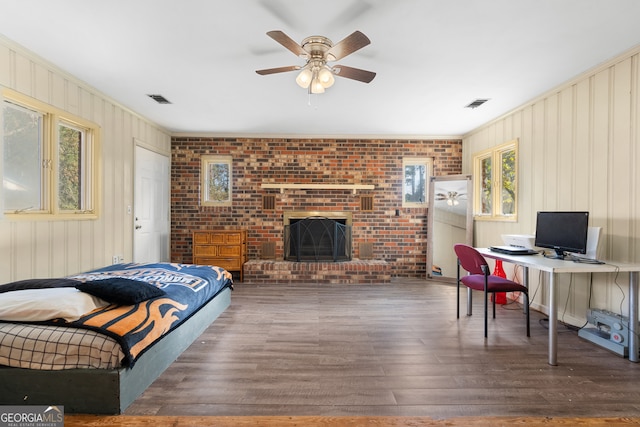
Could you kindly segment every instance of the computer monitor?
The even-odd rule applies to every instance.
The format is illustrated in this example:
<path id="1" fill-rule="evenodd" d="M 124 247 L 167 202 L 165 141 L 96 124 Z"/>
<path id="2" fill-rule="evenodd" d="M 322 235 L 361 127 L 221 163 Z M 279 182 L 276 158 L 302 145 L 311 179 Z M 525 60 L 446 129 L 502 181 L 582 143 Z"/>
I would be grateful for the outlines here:
<path id="1" fill-rule="evenodd" d="M 587 240 L 589 212 L 583 211 L 542 211 L 537 213 L 537 217 L 535 241 L 535 246 L 543 248 L 549 248 L 555 251 L 553 258 L 563 259 L 566 252 L 585 254 L 587 250 Z"/>

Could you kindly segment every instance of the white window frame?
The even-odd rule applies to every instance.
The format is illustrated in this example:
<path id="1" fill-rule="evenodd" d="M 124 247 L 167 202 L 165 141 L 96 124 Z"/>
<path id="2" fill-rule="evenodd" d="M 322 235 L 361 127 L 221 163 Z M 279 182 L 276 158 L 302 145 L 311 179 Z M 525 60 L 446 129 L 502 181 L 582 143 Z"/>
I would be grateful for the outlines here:
<path id="1" fill-rule="evenodd" d="M 232 191 L 233 187 L 232 183 L 233 181 L 232 157 L 223 155 L 203 155 L 201 158 L 201 181 L 200 185 L 201 189 L 201 193 L 200 202 L 202 206 L 232 206 L 233 195 Z M 214 164 L 222 165 L 228 168 L 228 174 L 227 191 L 228 197 L 224 200 L 210 200 L 209 187 L 209 177 L 210 165 Z"/>
<path id="2" fill-rule="evenodd" d="M 425 157 L 404 157 L 402 165 L 402 208 L 424 208 L 428 207 L 429 195 L 429 181 L 430 177 L 433 173 L 433 158 Z M 419 202 L 405 200 L 407 181 L 407 177 L 405 174 L 406 170 L 406 166 L 414 166 L 416 165 L 420 165 L 425 167 L 424 197 L 423 201 Z"/>
<path id="3" fill-rule="evenodd" d="M 42 179 L 40 189 L 40 206 L 36 209 L 29 208 L 6 210 L 4 203 L 4 192 L 0 189 L 0 198 L 5 218 L 16 220 L 28 219 L 59 220 L 97 219 L 99 215 L 100 197 L 100 175 L 101 169 L 100 146 L 101 136 L 100 127 L 94 123 L 10 89 L 4 89 L 0 98 L 0 116 L 4 117 L 4 108 L 7 103 L 41 114 L 43 119 L 42 124 L 42 136 L 39 143 L 42 151 Z M 58 133 L 60 124 L 81 130 L 86 140 L 82 141 L 81 174 L 80 186 L 81 192 L 80 208 L 71 210 L 60 209 L 59 191 L 58 187 L 59 179 L 58 173 L 59 147 Z M 4 162 L 4 125 L 0 129 L 0 157 Z"/>
<path id="4" fill-rule="evenodd" d="M 473 159 L 474 206 L 474 219 L 478 220 L 499 221 L 517 221 L 518 207 L 518 138 L 494 147 L 474 154 Z M 503 212 L 503 179 L 504 173 L 502 161 L 504 154 L 514 150 L 515 162 L 513 193 L 513 212 Z M 483 212 L 483 195 L 487 186 L 485 184 L 483 180 L 483 169 L 482 164 L 485 159 L 491 160 L 490 195 L 491 208 L 489 212 Z"/>

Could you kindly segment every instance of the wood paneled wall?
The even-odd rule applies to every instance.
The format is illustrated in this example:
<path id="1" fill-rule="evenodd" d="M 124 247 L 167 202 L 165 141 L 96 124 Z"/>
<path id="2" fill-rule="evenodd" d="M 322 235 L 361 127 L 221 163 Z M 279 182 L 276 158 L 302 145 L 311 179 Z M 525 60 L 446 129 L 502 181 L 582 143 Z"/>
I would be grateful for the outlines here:
<path id="1" fill-rule="evenodd" d="M 146 147 L 170 155 L 170 135 L 154 124 L 119 105 L 87 85 L 8 40 L 0 36 L 0 88 L 9 88 L 96 123 L 101 127 L 102 139 L 101 166 L 102 170 L 101 211 L 99 220 L 66 221 L 10 220 L 0 217 L 0 283 L 34 277 L 58 277 L 111 264 L 113 255 L 122 255 L 127 262 L 132 260 L 132 215 L 127 212 L 127 207 L 133 205 L 133 191 L 134 139 Z"/>
<path id="2" fill-rule="evenodd" d="M 590 210 L 590 225 L 604 227 L 600 245 L 600 258 L 640 263 L 640 173 L 637 168 L 640 163 L 640 55 L 638 47 L 554 90 L 509 114 L 466 135 L 463 140 L 463 168 L 466 174 L 472 172 L 472 154 L 515 138 L 519 139 L 518 221 L 514 223 L 475 221 L 475 245 L 482 246 L 499 243 L 501 233 L 534 234 L 537 210 Z M 591 277 L 571 277 L 563 277 L 559 287 L 560 319 L 579 325 L 583 324 L 591 293 L 590 306 L 610 310 L 627 315 L 628 275 L 594 275 L 591 292 Z M 545 278 L 533 272 L 530 279 L 533 287 L 541 286 L 535 302 L 544 308 L 547 300 Z"/>

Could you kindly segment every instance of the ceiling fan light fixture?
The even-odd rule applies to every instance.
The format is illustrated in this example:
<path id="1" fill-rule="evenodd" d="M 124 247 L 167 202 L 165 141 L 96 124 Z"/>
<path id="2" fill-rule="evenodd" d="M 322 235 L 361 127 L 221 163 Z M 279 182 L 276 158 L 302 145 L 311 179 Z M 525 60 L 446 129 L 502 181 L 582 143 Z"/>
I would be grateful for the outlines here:
<path id="1" fill-rule="evenodd" d="M 303 67 L 293 65 L 266 69 L 256 70 L 258 75 L 267 75 L 297 70 L 301 70 L 296 77 L 296 82 L 300 87 L 308 89 L 308 94 L 316 94 L 323 93 L 335 83 L 335 75 L 341 77 L 367 83 L 371 82 L 377 73 L 369 71 L 345 66 L 330 66 L 326 63 L 339 60 L 353 53 L 370 44 L 368 37 L 359 31 L 354 32 L 336 44 L 324 36 L 313 36 L 305 38 L 300 45 L 283 32 L 278 30 L 268 31 L 267 35 L 297 56 L 307 61 Z"/>
<path id="2" fill-rule="evenodd" d="M 322 85 L 325 89 L 330 87 L 334 84 L 335 80 L 333 74 L 329 68 L 325 67 L 319 71 L 318 75 L 318 79 Z"/>
<path id="3" fill-rule="evenodd" d="M 307 89 L 311 83 L 313 78 L 313 74 L 309 68 L 304 68 L 298 75 L 296 78 L 296 83 L 301 87 Z"/>
<path id="4" fill-rule="evenodd" d="M 317 77 L 312 80 L 311 85 L 311 93 L 314 94 L 320 94 L 325 92 L 325 88 L 322 84 L 322 83 L 318 77 Z"/>

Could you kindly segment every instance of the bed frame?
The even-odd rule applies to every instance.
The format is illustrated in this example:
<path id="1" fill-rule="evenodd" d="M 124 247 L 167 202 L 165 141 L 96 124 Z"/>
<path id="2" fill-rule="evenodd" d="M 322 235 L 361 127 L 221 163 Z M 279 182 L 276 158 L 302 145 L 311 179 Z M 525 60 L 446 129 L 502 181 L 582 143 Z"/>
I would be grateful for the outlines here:
<path id="1" fill-rule="evenodd" d="M 137 360 L 133 368 L 123 368 L 107 370 L 95 369 L 79 369 L 48 371 L 6 367 L 0 367 L 0 403 L 7 405 L 62 405 L 66 413 L 111 414 L 120 414 L 157 379 L 166 368 L 203 333 L 206 328 L 231 304 L 231 288 L 225 288 L 218 295 L 196 312 L 188 319 L 150 348 Z"/>

